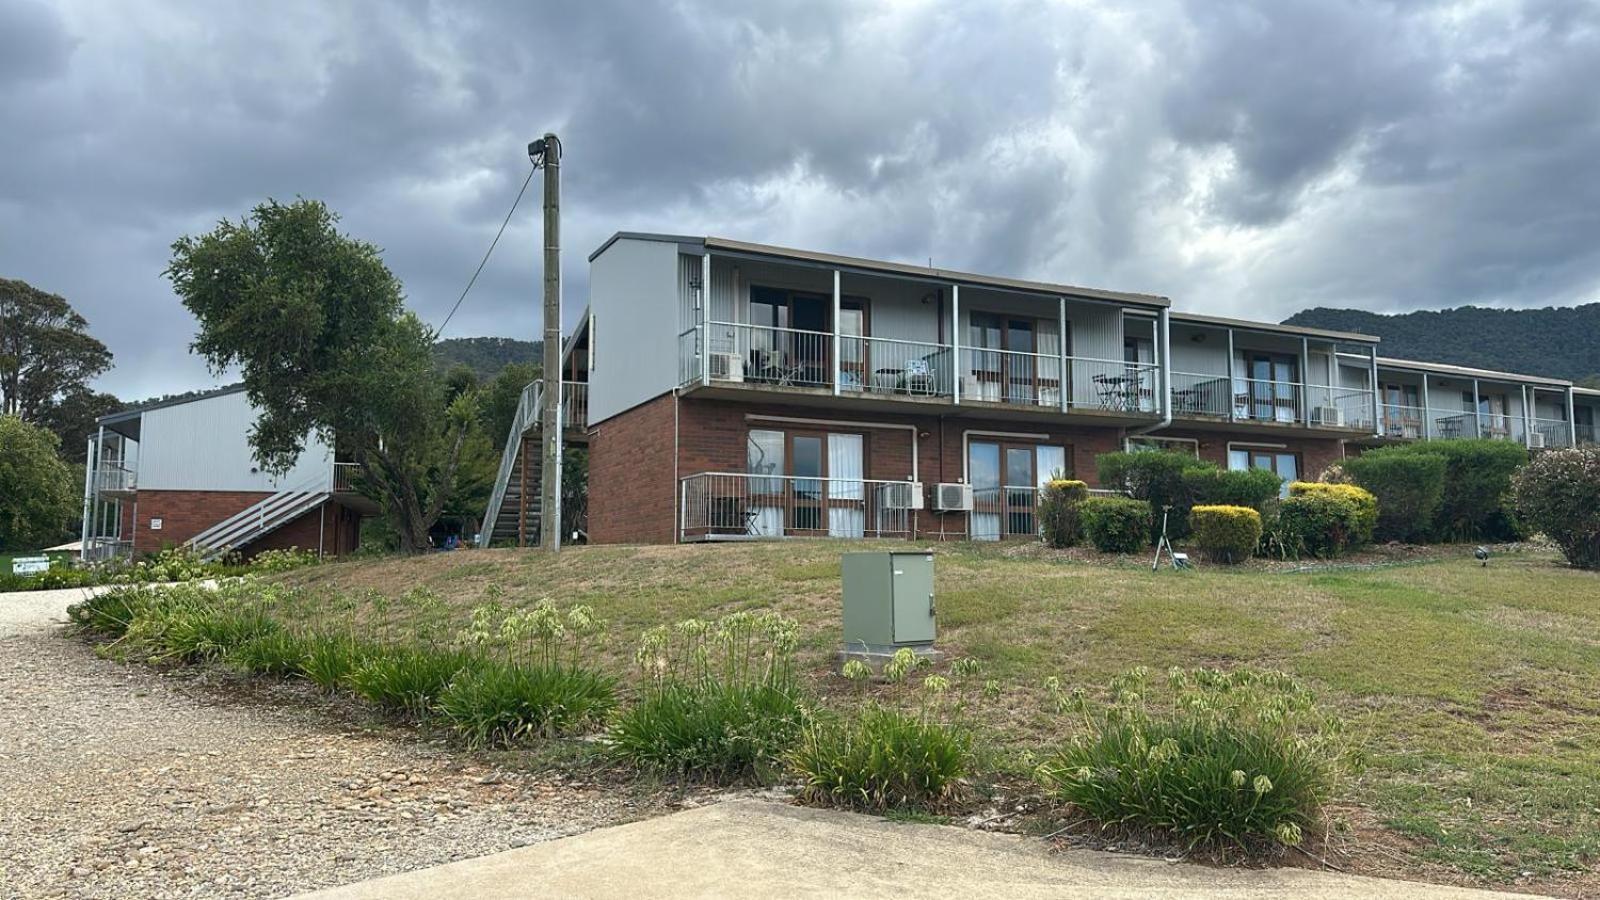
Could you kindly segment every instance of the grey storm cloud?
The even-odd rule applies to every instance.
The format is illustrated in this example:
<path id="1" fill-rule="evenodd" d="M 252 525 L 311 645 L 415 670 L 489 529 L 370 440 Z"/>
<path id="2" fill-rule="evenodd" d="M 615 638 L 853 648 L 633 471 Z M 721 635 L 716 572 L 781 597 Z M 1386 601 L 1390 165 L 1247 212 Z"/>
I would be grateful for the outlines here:
<path id="1" fill-rule="evenodd" d="M 495 232 L 527 170 L 525 143 L 548 129 L 562 134 L 568 324 L 584 303 L 586 252 L 619 228 L 702 233 L 1169 295 L 1180 308 L 1275 319 L 1316 303 L 1389 311 L 1471 303 L 1524 306 L 1600 300 L 1600 8 L 1584 0 L 1477 2 L 963 2 L 462 2 L 230 3 L 0 0 L 0 271 L 69 297 L 118 356 L 101 386 L 128 398 L 199 386 L 213 379 L 187 350 L 194 326 L 161 276 L 173 239 L 239 216 L 265 197 L 316 196 L 340 211 L 346 229 L 379 245 L 424 319 L 441 322 Z M 537 181 L 448 334 L 532 337 L 538 333 Z"/>

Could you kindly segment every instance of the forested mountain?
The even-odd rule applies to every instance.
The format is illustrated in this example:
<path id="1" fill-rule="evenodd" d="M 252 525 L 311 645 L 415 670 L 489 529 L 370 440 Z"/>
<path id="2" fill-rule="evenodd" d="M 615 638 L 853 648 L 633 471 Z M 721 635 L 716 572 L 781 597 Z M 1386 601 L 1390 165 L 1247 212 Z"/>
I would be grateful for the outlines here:
<path id="1" fill-rule="evenodd" d="M 1575 380 L 1600 379 L 1600 302 L 1577 306 L 1514 310 L 1468 306 L 1451 309 L 1388 315 L 1357 310 L 1319 307 L 1305 310 L 1285 320 L 1285 324 L 1358 332 L 1381 337 L 1379 352 L 1382 356 L 1453 364 Z"/>
<path id="2" fill-rule="evenodd" d="M 458 364 L 464 364 L 476 374 L 480 381 L 490 381 L 511 363 L 539 364 L 542 350 L 542 341 L 527 341 L 496 337 L 448 338 L 434 344 L 435 359 L 439 368 L 446 371 Z"/>

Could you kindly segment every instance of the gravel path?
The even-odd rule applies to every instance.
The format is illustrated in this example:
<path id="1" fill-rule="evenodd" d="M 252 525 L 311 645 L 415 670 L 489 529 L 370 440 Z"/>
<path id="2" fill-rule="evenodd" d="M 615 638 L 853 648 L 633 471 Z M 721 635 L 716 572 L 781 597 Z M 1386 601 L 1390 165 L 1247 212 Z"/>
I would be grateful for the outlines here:
<path id="1" fill-rule="evenodd" d="M 57 627 L 66 606 L 83 595 L 76 590 L 0 595 L 0 785 L 0 897 L 274 897 L 481 855 L 640 817 L 626 793 L 550 776 L 542 779 L 497 769 L 413 737 L 352 723 L 312 704 L 226 703 L 214 685 L 101 659 L 87 646 L 61 636 Z"/>

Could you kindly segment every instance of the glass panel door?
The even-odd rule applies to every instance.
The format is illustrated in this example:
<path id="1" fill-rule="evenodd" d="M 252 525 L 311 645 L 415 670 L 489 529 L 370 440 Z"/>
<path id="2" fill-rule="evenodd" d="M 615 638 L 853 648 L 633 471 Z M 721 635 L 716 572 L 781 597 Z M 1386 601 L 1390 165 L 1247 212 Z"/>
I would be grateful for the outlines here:
<path id="1" fill-rule="evenodd" d="M 863 439 L 860 434 L 831 433 L 827 435 L 828 508 L 827 525 L 829 537 L 859 538 L 864 536 L 865 527 L 866 495 L 864 479 Z"/>
<path id="2" fill-rule="evenodd" d="M 824 502 L 823 483 L 820 479 L 825 478 L 824 438 L 816 435 L 793 435 L 791 439 L 790 454 L 793 479 L 793 502 L 790 525 L 795 531 L 820 532 L 824 529 L 822 509 Z"/>
<path id="3" fill-rule="evenodd" d="M 974 540 L 998 540 L 1001 536 L 1001 457 L 999 443 L 973 441 L 969 447 L 968 474 L 969 482 L 973 489 L 973 510 L 969 517 L 970 525 L 970 537 Z"/>
<path id="4" fill-rule="evenodd" d="M 970 369 L 976 384 L 977 396 L 972 399 L 991 401 L 999 401 L 1002 395 L 1002 354 L 995 351 L 1003 348 L 1002 320 L 997 315 L 975 312 L 970 314 L 970 323 L 968 344 L 971 348 Z"/>
<path id="5" fill-rule="evenodd" d="M 730 527 L 732 533 L 765 536 L 781 536 L 784 532 L 785 480 L 781 476 L 785 474 L 785 433 L 773 430 L 751 430 L 747 439 L 747 472 L 753 475 L 775 476 L 749 479 L 748 496 L 719 499 L 718 524 Z"/>
<path id="6" fill-rule="evenodd" d="M 840 365 L 841 389 L 860 390 L 867 383 L 867 372 L 870 371 L 867 342 L 862 339 L 867 335 L 867 315 L 863 301 L 857 300 L 842 300 L 838 330 L 840 335 Z"/>
<path id="7" fill-rule="evenodd" d="M 1035 448 L 1031 446 L 1005 448 L 1005 466 L 1004 478 L 1005 486 L 1005 530 L 1007 535 L 1031 535 L 1037 532 L 1034 514 L 1034 501 L 1038 485 L 1035 473 Z"/>
<path id="8" fill-rule="evenodd" d="M 1035 358 L 1031 355 L 1035 352 L 1034 323 L 1028 320 L 1012 319 L 1007 322 L 1004 347 L 1011 352 L 1006 355 L 1006 399 L 1012 403 L 1034 404 L 1037 399 L 1036 384 L 1037 375 Z"/>

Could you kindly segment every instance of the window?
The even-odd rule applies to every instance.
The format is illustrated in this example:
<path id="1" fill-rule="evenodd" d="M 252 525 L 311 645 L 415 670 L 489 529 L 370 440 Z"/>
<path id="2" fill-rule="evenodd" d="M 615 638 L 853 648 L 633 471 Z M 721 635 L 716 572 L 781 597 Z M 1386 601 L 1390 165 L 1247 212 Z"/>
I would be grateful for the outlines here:
<path id="1" fill-rule="evenodd" d="M 1237 411 L 1240 417 L 1260 420 L 1291 423 L 1298 420 L 1298 361 L 1294 356 L 1283 354 L 1251 353 L 1246 356 L 1247 370 L 1249 374 L 1247 402 Z"/>
<path id="2" fill-rule="evenodd" d="M 788 534 L 862 537 L 865 530 L 864 436 L 858 433 L 753 429 L 747 435 L 747 473 L 764 477 L 747 479 L 749 534 L 775 536 Z"/>
<path id="3" fill-rule="evenodd" d="M 969 445 L 968 480 L 973 489 L 974 507 L 970 519 L 970 536 L 977 540 L 997 540 L 1009 536 L 1032 536 L 1038 534 L 1036 503 L 1039 488 L 1052 477 L 1070 477 L 1065 446 L 974 441 Z"/>
<path id="4" fill-rule="evenodd" d="M 967 369 L 976 383 L 973 399 L 997 402 L 1052 405 L 1060 401 L 1060 370 L 1058 329 L 1053 322 L 1027 317 L 974 311 L 969 317 L 969 336 L 964 348 L 970 355 Z"/>
<path id="5" fill-rule="evenodd" d="M 1141 436 L 1127 439 L 1127 449 L 1131 451 L 1146 450 L 1159 450 L 1182 453 L 1199 458 L 1197 439 Z"/>
<path id="6" fill-rule="evenodd" d="M 1275 448 L 1244 446 L 1230 444 L 1228 454 L 1229 470 L 1264 469 L 1275 472 L 1284 482 L 1280 488 L 1280 497 L 1288 497 L 1288 485 L 1299 478 L 1300 467 L 1298 454 Z"/>

